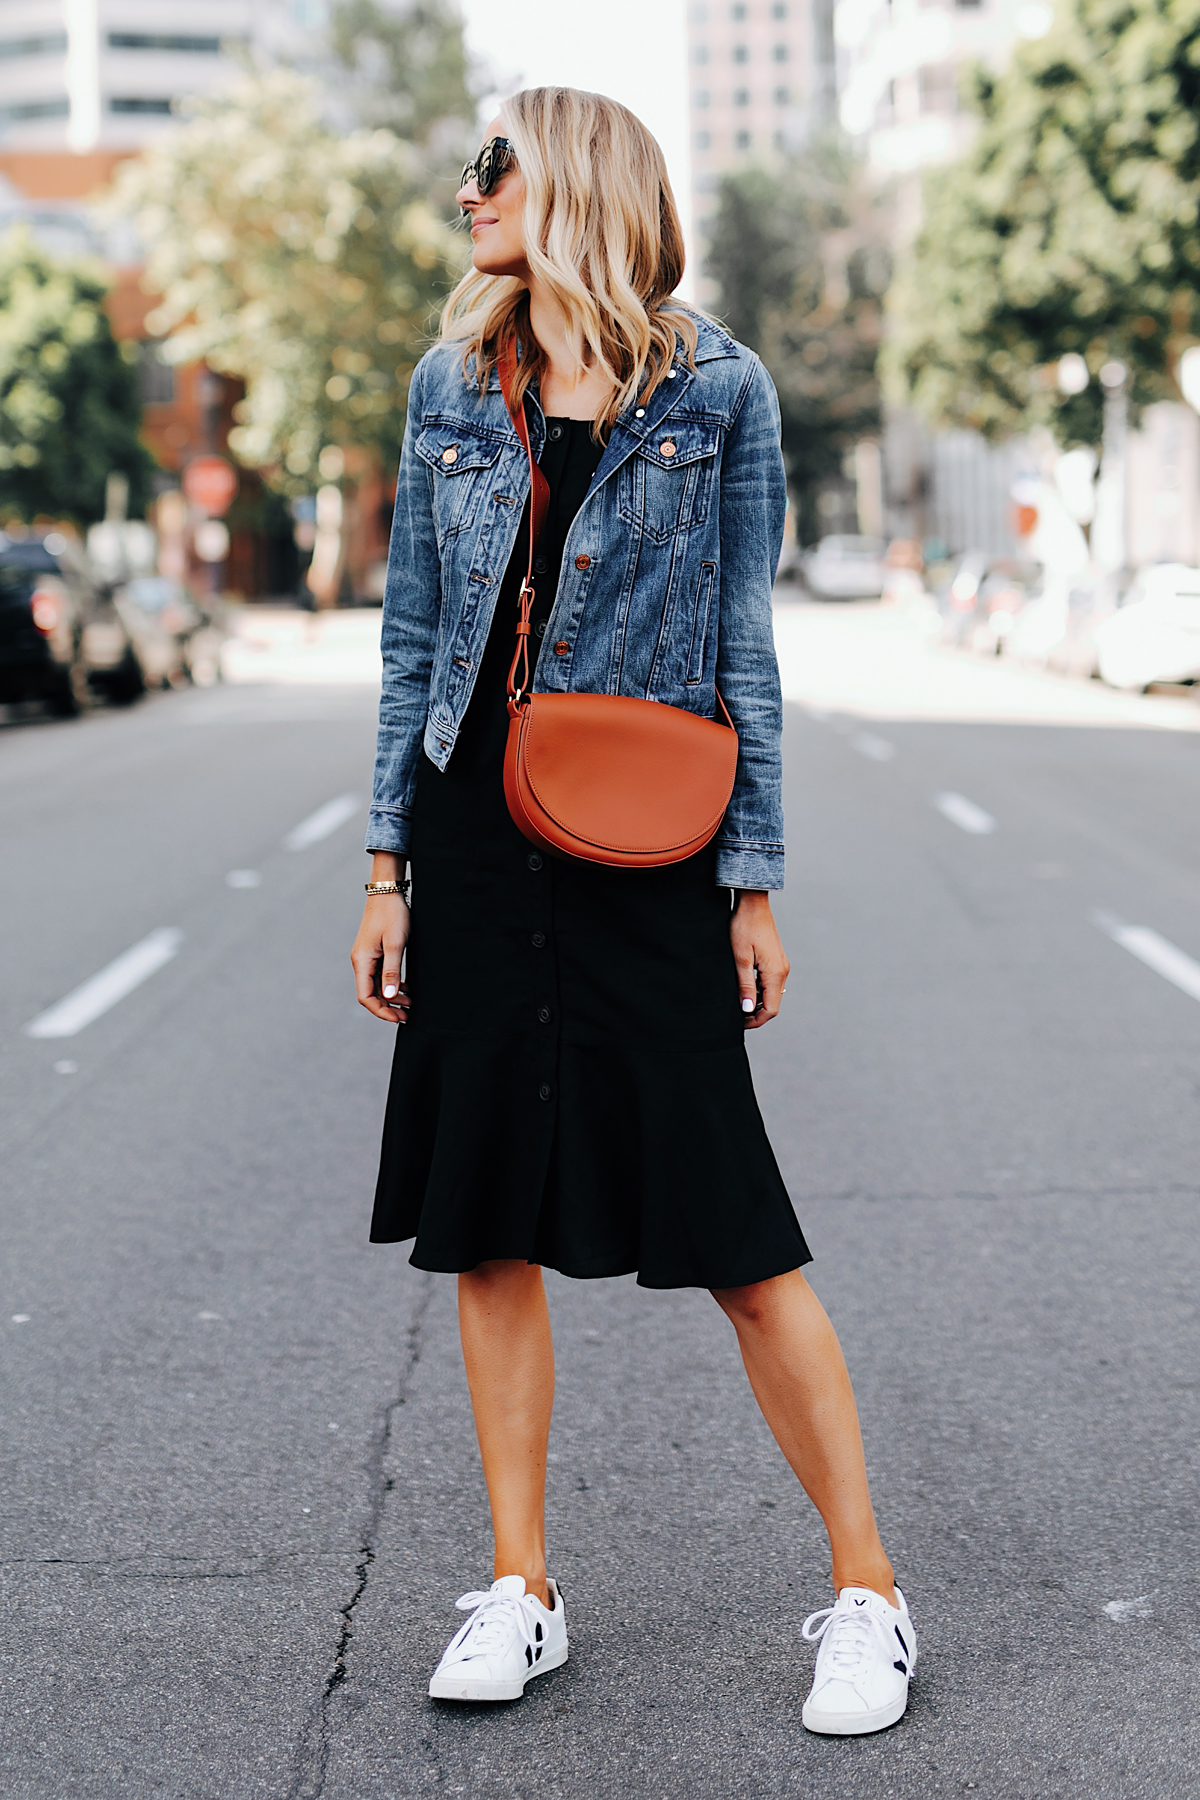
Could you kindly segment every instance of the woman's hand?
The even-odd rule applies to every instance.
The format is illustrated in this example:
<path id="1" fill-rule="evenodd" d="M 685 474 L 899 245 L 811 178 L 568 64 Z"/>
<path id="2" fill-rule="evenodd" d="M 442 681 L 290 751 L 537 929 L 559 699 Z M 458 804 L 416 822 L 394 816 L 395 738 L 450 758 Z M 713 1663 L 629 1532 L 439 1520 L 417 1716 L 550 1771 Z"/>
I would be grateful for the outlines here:
<path id="1" fill-rule="evenodd" d="M 747 1028 L 756 1028 L 766 1023 L 778 1014 L 790 967 L 771 910 L 769 894 L 762 891 L 740 890 L 731 920 L 730 936 L 738 977 L 741 1002 Z"/>
<path id="2" fill-rule="evenodd" d="M 368 895 L 351 953 L 358 1003 L 387 1023 L 406 1023 L 409 1000 L 406 983 L 401 980 L 402 959 L 409 932 L 409 910 L 401 894 Z M 376 852 L 371 878 L 377 881 L 404 880 L 404 860 Z"/>

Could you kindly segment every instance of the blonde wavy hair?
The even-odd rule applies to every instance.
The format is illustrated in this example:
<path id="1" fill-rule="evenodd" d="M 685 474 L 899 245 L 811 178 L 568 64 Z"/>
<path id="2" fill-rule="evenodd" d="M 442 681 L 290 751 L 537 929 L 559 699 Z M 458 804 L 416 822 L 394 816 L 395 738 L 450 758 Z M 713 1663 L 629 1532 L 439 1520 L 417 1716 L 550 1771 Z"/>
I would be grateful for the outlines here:
<path id="1" fill-rule="evenodd" d="M 524 237 L 527 265 L 560 303 L 582 365 L 606 371 L 615 391 L 595 429 L 605 436 L 620 412 L 638 396 L 645 401 L 667 374 L 679 339 L 694 367 L 696 316 L 673 296 L 685 264 L 683 235 L 662 152 L 655 138 L 632 112 L 605 96 L 560 86 L 519 91 L 499 109 L 525 185 Z M 518 277 L 489 275 L 471 269 L 448 296 L 441 318 L 441 338 L 464 341 L 463 376 L 473 374 L 482 393 L 500 353 L 520 340 L 521 358 L 513 401 L 517 403 L 546 360 L 529 327 L 528 289 Z"/>

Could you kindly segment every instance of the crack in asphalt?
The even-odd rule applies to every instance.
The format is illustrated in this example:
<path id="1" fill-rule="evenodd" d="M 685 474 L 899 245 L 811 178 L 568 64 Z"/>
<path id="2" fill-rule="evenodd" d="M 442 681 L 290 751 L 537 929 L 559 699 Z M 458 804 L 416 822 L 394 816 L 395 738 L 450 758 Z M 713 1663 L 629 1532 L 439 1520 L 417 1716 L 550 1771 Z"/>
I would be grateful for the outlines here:
<path id="1" fill-rule="evenodd" d="M 331 1713 L 334 1696 L 348 1677 L 347 1659 L 353 1639 L 355 1612 L 367 1589 L 371 1567 L 375 1560 L 375 1543 L 391 1484 L 384 1470 L 397 1412 L 406 1404 L 412 1375 L 420 1359 L 422 1329 L 433 1292 L 433 1275 L 424 1273 L 406 1336 L 406 1352 L 395 1393 L 385 1406 L 367 1464 L 368 1502 L 352 1592 L 339 1611 L 341 1622 L 332 1660 L 318 1701 L 305 1728 L 297 1752 L 295 1773 L 285 1800 L 322 1800 L 332 1745 Z"/>

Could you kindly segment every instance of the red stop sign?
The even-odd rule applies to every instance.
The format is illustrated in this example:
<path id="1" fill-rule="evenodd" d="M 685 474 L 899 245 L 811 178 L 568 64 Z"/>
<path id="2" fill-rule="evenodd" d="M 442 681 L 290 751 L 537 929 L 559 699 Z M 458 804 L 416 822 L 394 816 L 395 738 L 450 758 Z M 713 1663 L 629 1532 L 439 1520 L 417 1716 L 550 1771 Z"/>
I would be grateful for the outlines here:
<path id="1" fill-rule="evenodd" d="M 238 476 L 233 467 L 223 458 L 213 455 L 204 455 L 196 458 L 190 462 L 183 473 L 182 486 L 187 499 L 213 517 L 220 517 L 227 511 L 238 489 Z"/>

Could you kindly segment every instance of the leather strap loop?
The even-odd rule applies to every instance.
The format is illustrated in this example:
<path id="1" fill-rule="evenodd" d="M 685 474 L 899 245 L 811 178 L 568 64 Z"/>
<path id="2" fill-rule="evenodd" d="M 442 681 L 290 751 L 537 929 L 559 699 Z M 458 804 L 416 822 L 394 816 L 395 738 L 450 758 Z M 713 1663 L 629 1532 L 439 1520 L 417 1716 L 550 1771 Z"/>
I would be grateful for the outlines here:
<path id="1" fill-rule="evenodd" d="M 498 370 L 505 403 L 525 451 L 530 473 L 529 536 L 527 571 L 520 590 L 516 649 L 509 671 L 507 690 L 510 714 L 529 690 L 531 677 L 528 640 L 531 630 L 530 617 L 534 600 L 534 550 L 546 518 L 550 498 L 548 482 L 534 459 L 523 402 L 514 403 L 512 398 L 517 372 L 515 351 L 511 342 L 499 353 Z"/>

